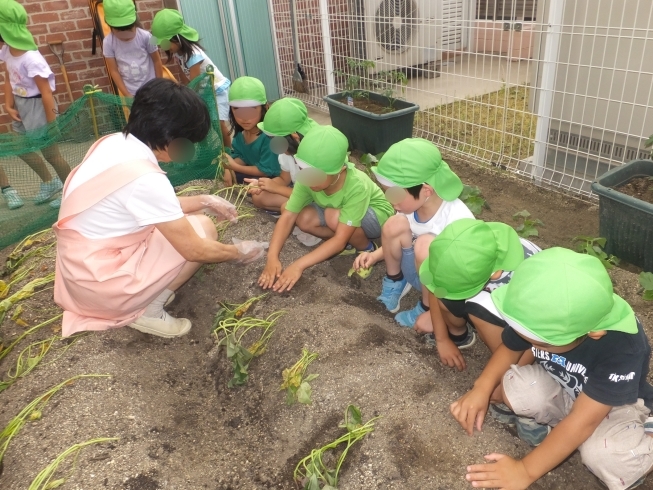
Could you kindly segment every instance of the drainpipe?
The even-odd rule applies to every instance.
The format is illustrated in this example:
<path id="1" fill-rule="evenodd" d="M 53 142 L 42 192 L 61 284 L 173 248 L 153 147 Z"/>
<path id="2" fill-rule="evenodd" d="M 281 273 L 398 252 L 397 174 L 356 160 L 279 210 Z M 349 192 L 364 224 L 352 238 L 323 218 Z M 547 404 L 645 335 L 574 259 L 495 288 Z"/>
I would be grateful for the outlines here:
<path id="1" fill-rule="evenodd" d="M 550 122 L 555 85 L 556 70 L 563 18 L 565 0 L 549 0 L 548 22 L 542 26 L 546 31 L 546 36 L 543 56 L 541 60 L 542 66 L 542 75 L 536 114 L 537 120 L 533 159 L 532 176 L 536 184 L 541 184 L 547 155 Z"/>
<path id="2" fill-rule="evenodd" d="M 324 63 L 326 72 L 327 90 L 328 95 L 336 93 L 332 51 L 331 44 L 331 40 L 328 5 L 327 0 L 319 0 L 322 34 L 322 40 L 324 56 Z"/>

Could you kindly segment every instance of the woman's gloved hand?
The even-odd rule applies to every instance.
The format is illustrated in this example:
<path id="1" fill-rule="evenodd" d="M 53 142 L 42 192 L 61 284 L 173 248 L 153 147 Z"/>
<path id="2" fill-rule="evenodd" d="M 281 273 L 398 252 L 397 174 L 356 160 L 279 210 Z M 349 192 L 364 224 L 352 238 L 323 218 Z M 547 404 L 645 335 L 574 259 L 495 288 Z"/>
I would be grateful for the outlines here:
<path id="1" fill-rule="evenodd" d="M 201 198 L 201 204 L 206 207 L 202 210 L 207 214 L 214 216 L 219 220 L 227 220 L 233 223 L 238 223 L 236 207 L 232 203 L 221 197 L 213 195 L 203 195 Z"/>
<path id="2" fill-rule="evenodd" d="M 249 264 L 261 258 L 265 255 L 265 251 L 269 246 L 269 242 L 248 241 L 244 241 L 237 238 L 232 238 L 233 243 L 239 253 L 239 257 L 232 262 L 242 264 Z"/>

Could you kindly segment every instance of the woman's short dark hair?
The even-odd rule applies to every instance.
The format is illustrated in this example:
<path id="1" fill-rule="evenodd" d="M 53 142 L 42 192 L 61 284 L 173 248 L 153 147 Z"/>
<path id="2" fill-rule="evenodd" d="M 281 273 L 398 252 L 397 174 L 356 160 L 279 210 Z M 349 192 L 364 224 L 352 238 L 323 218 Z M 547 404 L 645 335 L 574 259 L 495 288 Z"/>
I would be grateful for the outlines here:
<path id="1" fill-rule="evenodd" d="M 153 149 L 163 150 L 176 138 L 185 138 L 194 143 L 202 141 L 208 134 L 211 124 L 208 108 L 202 99 L 194 91 L 171 80 L 159 78 L 155 78 L 144 85 L 136 92 L 128 121 L 123 132 L 126 136 L 131 134 Z"/>
<path id="2" fill-rule="evenodd" d="M 238 124 L 235 118 L 232 107 L 230 107 L 229 112 L 229 120 L 231 127 L 234 132 L 234 135 L 241 133 L 244 129 Z M 263 120 L 267 111 L 267 105 L 261 105 L 261 112 L 260 121 L 264 121 Z M 260 135 L 260 129 L 258 133 Z"/>

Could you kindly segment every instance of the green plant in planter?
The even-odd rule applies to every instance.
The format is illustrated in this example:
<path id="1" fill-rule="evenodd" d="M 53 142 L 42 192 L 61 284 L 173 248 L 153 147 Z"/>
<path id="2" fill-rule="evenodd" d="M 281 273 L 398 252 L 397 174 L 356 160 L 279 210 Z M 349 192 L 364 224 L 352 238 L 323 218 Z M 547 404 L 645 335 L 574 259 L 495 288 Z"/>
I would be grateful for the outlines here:
<path id="1" fill-rule="evenodd" d="M 389 100 L 389 105 L 385 110 L 385 112 L 391 112 L 395 110 L 395 102 L 403 97 L 405 93 L 408 80 L 406 74 L 400 71 L 394 70 L 384 71 L 378 73 L 373 83 L 376 89 L 380 91 L 378 92 Z M 395 93 L 398 88 L 400 88 L 402 96 L 395 97 Z"/>
<path id="2" fill-rule="evenodd" d="M 345 89 L 341 92 L 344 98 L 352 97 L 353 98 L 364 98 L 368 97 L 369 91 L 369 83 L 368 70 L 375 67 L 375 62 L 368 60 L 359 60 L 351 58 L 346 59 L 348 68 L 347 72 L 340 70 L 334 70 L 334 74 L 344 78 L 344 85 Z"/>

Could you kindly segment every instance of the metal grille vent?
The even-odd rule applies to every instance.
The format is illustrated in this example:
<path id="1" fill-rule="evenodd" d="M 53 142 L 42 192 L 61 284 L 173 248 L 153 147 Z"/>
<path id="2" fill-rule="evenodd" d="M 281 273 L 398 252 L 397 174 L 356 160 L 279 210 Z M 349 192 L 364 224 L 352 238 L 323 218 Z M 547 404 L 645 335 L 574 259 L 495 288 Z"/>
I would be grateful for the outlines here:
<path id="1" fill-rule="evenodd" d="M 375 18 L 376 38 L 384 50 L 395 53 L 401 53 L 407 50 L 410 46 L 410 42 L 415 32 L 417 25 L 418 9 L 416 3 L 412 0 L 383 0 L 376 12 Z"/>

